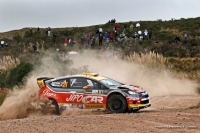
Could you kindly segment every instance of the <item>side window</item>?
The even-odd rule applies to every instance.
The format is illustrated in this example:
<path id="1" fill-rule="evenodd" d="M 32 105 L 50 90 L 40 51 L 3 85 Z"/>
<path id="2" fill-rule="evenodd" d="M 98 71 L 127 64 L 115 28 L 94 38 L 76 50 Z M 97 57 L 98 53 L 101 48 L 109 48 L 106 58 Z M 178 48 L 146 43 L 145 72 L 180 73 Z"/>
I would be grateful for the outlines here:
<path id="1" fill-rule="evenodd" d="M 107 88 L 107 87 L 101 84 L 100 87 L 100 89 L 104 90 L 109 88 Z"/>
<path id="2" fill-rule="evenodd" d="M 58 80 L 56 81 L 50 82 L 50 86 L 57 88 L 68 88 L 69 87 L 68 83 L 69 83 L 67 79 L 60 79 L 62 80 Z"/>
<path id="3" fill-rule="evenodd" d="M 71 78 L 70 81 L 70 87 L 73 89 L 83 89 L 83 87 L 88 85 L 89 84 L 85 78 Z"/>
<path id="4" fill-rule="evenodd" d="M 87 86 L 91 89 L 98 89 L 98 83 L 90 79 L 84 78 L 71 78 L 70 81 L 70 85 L 72 89 L 83 89 L 84 86 Z"/>

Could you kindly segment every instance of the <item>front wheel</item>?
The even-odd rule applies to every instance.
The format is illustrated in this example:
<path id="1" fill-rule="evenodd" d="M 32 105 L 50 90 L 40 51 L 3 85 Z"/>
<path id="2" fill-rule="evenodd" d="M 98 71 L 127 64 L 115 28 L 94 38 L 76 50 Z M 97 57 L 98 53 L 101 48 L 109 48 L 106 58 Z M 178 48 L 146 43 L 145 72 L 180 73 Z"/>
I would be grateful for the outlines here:
<path id="1" fill-rule="evenodd" d="M 127 110 L 127 103 L 125 98 L 121 95 L 113 95 L 108 99 L 107 106 L 108 110 L 112 111 L 110 112 L 119 113 L 125 113 Z"/>

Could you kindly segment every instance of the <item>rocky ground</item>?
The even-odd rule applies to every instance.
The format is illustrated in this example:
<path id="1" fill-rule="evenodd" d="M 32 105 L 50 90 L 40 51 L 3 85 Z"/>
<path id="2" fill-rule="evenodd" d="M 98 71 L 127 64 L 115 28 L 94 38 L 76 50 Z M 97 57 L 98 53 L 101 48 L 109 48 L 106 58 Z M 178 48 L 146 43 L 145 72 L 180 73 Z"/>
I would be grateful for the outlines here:
<path id="1" fill-rule="evenodd" d="M 195 105 L 200 101 L 200 96 L 196 95 L 186 95 L 181 96 L 177 96 L 151 97 L 152 107 L 145 109 L 141 110 L 137 113 L 123 114 L 114 114 L 103 112 L 87 110 L 69 110 L 64 111 L 62 115 L 58 116 L 52 114 L 44 115 L 39 114 L 35 113 L 30 114 L 27 118 L 20 119 L 16 119 L 4 120 L 0 121 L 0 133 L 55 133 L 53 132 L 62 133 L 121 133 L 130 132 L 128 133 L 136 132 L 140 133 L 155 132 L 165 132 L 163 133 L 171 132 L 175 132 L 186 133 L 184 132 L 193 133 L 200 132 L 200 109 L 189 109 L 188 107 Z"/>

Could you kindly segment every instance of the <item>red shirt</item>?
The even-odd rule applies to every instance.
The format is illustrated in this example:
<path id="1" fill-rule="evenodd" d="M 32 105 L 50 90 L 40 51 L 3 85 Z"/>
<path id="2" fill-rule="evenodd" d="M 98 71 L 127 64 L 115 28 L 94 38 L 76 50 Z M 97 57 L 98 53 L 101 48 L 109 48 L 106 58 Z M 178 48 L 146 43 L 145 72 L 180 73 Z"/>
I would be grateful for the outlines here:
<path id="1" fill-rule="evenodd" d="M 116 24 L 115 25 L 115 29 L 120 28 L 120 24 L 118 23 Z"/>
<path id="2" fill-rule="evenodd" d="M 109 38 L 114 38 L 114 34 L 112 32 L 109 34 Z"/>
<path id="3" fill-rule="evenodd" d="M 66 38 L 64 41 L 65 44 L 69 42 L 68 41 Z"/>

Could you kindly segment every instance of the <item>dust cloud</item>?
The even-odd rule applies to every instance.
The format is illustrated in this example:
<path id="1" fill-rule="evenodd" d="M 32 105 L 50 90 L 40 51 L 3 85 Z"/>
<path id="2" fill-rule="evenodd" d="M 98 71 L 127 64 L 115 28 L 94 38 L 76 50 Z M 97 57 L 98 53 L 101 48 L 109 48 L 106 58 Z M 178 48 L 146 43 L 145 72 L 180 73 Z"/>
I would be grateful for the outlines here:
<path id="1" fill-rule="evenodd" d="M 86 50 L 80 54 L 69 57 L 73 60 L 72 68 L 78 68 L 87 65 L 90 72 L 100 73 L 100 75 L 108 77 L 126 84 L 139 85 L 151 95 L 149 96 L 178 95 L 195 95 L 195 89 L 197 84 L 188 80 L 180 80 L 175 78 L 171 75 L 163 70 L 163 72 L 158 72 L 154 70 L 146 68 L 144 70 L 140 65 L 132 63 L 128 63 L 120 59 L 113 59 L 105 57 L 97 58 L 96 55 L 96 51 L 92 51 Z M 55 59 L 54 61 L 50 55 L 40 60 L 42 64 L 38 64 L 34 71 L 29 75 L 25 87 L 19 89 L 15 89 L 9 93 L 2 105 L 0 107 L 0 120 L 21 118 L 28 117 L 32 116 L 49 115 L 49 113 L 38 113 L 38 109 L 42 109 L 38 105 L 38 87 L 36 81 L 37 77 L 57 77 L 67 75 L 71 73 L 64 70 L 70 67 L 68 66 L 61 66 Z M 90 114 L 92 111 L 84 111 L 79 109 L 77 110 L 71 109 L 73 110 L 63 112 L 62 115 L 85 114 Z"/>
<path id="2" fill-rule="evenodd" d="M 145 90 L 152 96 L 174 95 L 194 95 L 196 94 L 195 90 L 198 85 L 195 83 L 189 80 L 185 79 L 178 79 L 174 77 L 171 73 L 166 71 L 167 70 L 157 71 L 156 67 L 155 69 L 153 69 L 145 68 L 139 64 L 131 63 L 126 62 L 120 59 L 119 58 L 114 60 L 106 56 L 103 58 L 96 58 L 95 56 L 96 52 L 94 51 L 86 51 L 81 54 L 82 55 L 77 55 L 73 57 L 74 61 L 74 63 L 73 67 L 77 67 L 85 65 L 88 65 L 90 71 L 100 74 L 100 75 L 108 77 L 126 84 L 137 85 L 141 87 Z"/>
<path id="3" fill-rule="evenodd" d="M 50 56 L 46 56 L 42 59 L 41 60 L 41 64 L 35 67 L 34 71 L 27 77 L 27 82 L 25 86 L 21 88 L 19 88 L 15 87 L 13 90 L 9 91 L 9 92 L 6 98 L 3 103 L 0 107 L 0 120 L 10 119 L 23 118 L 27 117 L 32 114 L 37 115 L 45 114 L 49 114 L 48 110 L 44 110 L 41 106 L 39 101 L 38 100 L 38 92 L 39 88 L 37 84 L 36 79 L 40 77 L 55 77 L 62 76 L 63 70 L 59 65 L 57 61 L 55 60 Z"/>

